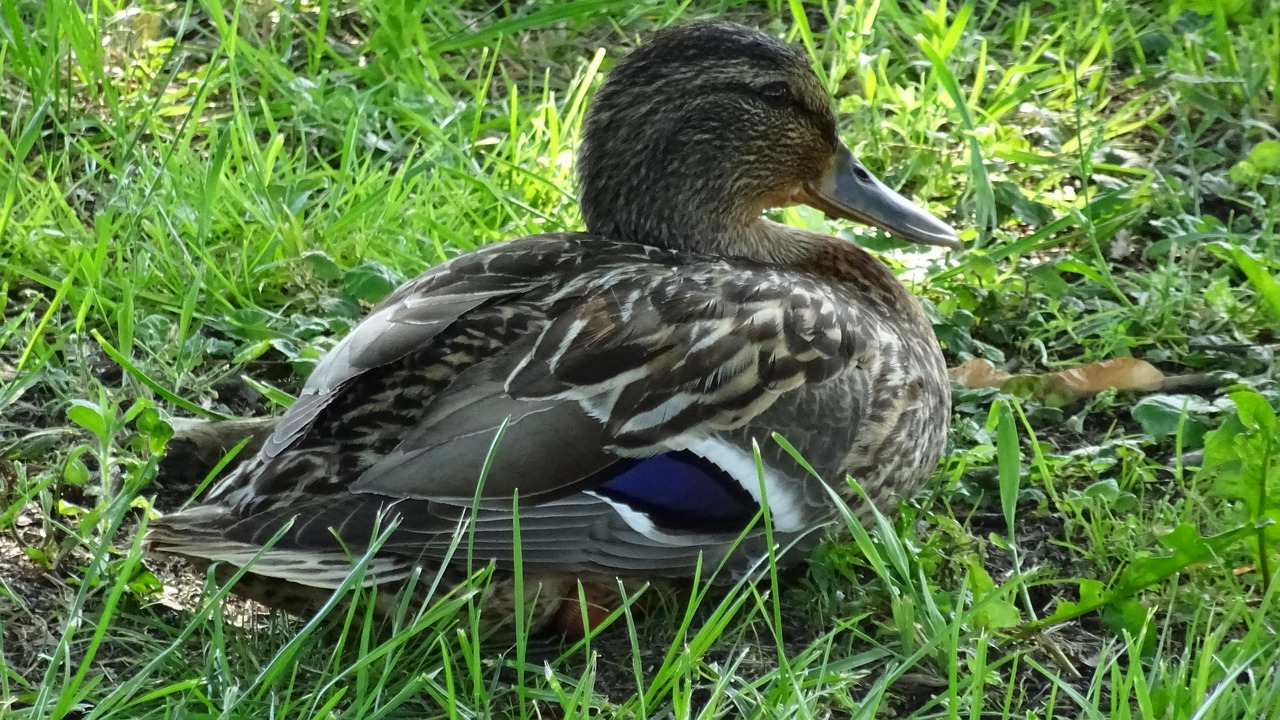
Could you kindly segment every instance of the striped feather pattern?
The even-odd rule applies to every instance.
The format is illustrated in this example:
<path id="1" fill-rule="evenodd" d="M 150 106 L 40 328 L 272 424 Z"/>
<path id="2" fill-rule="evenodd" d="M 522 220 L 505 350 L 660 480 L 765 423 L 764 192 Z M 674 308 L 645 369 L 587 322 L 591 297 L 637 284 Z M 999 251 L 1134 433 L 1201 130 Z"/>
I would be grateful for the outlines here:
<path id="1" fill-rule="evenodd" d="M 888 308 L 854 302 L 825 275 L 603 241 L 586 235 L 550 235 L 492 246 L 434 269 L 382 305 L 320 364 L 296 406 L 286 413 L 258 456 L 214 487 L 205 506 L 159 520 L 150 540 L 157 549 L 198 555 L 206 539 L 180 543 L 172 536 L 210 533 L 246 548 L 262 544 L 292 522 L 277 548 L 321 552 L 341 543 L 354 552 L 367 543 L 383 512 L 399 518 L 400 526 L 382 551 L 418 561 L 441 561 L 467 518 L 473 524 L 475 551 L 507 568 L 512 564 L 512 497 L 519 495 L 524 565 L 592 574 L 686 574 L 704 553 L 722 558 L 742 528 L 656 539 L 635 530 L 597 490 L 638 458 L 685 450 L 708 460 L 742 483 L 742 491 L 760 500 L 751 443 L 761 446 L 775 519 L 785 531 L 802 533 L 831 515 L 823 490 L 769 440 L 771 431 L 781 431 L 830 480 L 852 470 L 867 481 L 900 473 L 918 482 L 941 448 L 937 417 L 945 411 L 945 387 L 936 379 L 941 360 L 927 334 L 910 335 L 889 321 Z M 855 448 L 868 435 L 894 451 L 868 469 Z M 476 481 L 495 436 L 506 425 L 479 495 Z M 889 433 L 921 441 L 913 453 L 887 440 Z M 931 408 L 906 389 L 931 384 Z M 283 561 L 258 572 L 268 574 L 293 566 Z M 915 489 L 900 480 L 887 485 L 905 493 Z M 838 245 L 854 262 L 862 251 Z M 747 553 L 739 568 L 755 562 Z"/>

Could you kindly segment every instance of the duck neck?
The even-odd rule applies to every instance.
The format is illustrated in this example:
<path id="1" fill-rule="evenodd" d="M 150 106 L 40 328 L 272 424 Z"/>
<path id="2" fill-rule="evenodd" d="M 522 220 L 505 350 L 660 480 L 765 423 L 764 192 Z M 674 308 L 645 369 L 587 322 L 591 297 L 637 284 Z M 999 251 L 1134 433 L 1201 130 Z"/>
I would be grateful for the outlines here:
<path id="1" fill-rule="evenodd" d="M 823 254 L 822 244 L 835 239 L 802 231 L 758 217 L 740 218 L 699 214 L 696 220 L 674 214 L 665 216 L 650 214 L 642 218 L 622 218 L 610 217 L 606 222 L 588 223 L 588 231 L 601 236 L 685 252 L 721 257 L 750 260 L 766 264 L 789 267 L 800 267 L 810 264 L 810 260 Z"/>
<path id="2" fill-rule="evenodd" d="M 776 223 L 763 218 L 758 219 L 728 235 L 709 236 L 712 246 L 706 250 L 717 255 L 746 258 L 769 264 L 793 268 L 861 289 L 881 288 L 896 301 L 911 298 L 910 294 L 885 263 L 853 242 Z"/>
<path id="3" fill-rule="evenodd" d="M 822 277 L 860 296 L 864 303 L 875 306 L 887 315 L 909 318 L 913 324 L 929 328 L 929 324 L 916 300 L 885 263 L 853 242 L 780 224 L 757 216 L 746 220 L 700 213 L 696 222 L 674 215 L 667 216 L 648 214 L 642 219 L 611 216 L 606 220 L 587 224 L 590 232 L 607 237 L 687 252 L 752 261 L 772 266 L 783 267 Z"/>
<path id="4" fill-rule="evenodd" d="M 812 259 L 824 254 L 824 246 L 834 242 L 833 238 L 802 231 L 755 216 L 749 221 L 733 224 L 723 232 L 707 233 L 698 238 L 689 249 L 718 256 L 751 260 L 769 265 L 800 268 L 809 265 Z"/>

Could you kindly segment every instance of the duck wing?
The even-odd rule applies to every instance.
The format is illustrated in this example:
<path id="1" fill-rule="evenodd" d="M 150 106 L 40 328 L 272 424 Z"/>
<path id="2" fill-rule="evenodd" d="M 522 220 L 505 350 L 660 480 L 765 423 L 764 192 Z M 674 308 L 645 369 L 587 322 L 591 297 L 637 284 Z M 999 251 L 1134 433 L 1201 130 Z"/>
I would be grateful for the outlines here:
<path id="1" fill-rule="evenodd" d="M 214 490 L 219 539 L 247 547 L 263 544 L 283 531 L 276 548 L 289 552 L 360 548 L 391 514 L 399 524 L 380 552 L 412 562 L 445 560 L 465 518 L 472 556 L 509 568 L 519 547 L 525 569 L 608 575 L 689 576 L 700 560 L 712 563 L 729 554 L 766 497 L 782 543 L 807 533 L 826 508 L 826 492 L 805 482 L 799 468 L 765 468 L 763 492 L 749 439 L 732 435 L 784 395 L 853 372 L 874 348 L 858 331 L 856 313 L 818 279 L 768 267 L 676 256 L 668 251 L 625 245 L 589 258 L 586 244 L 560 240 L 561 248 L 516 264 L 508 247 L 506 272 L 479 257 L 484 273 L 452 268 L 419 279 L 382 305 L 322 362 L 303 394 L 252 464 Z M 744 563 L 763 552 L 763 538 L 756 532 L 738 550 Z M 379 404 L 384 396 L 409 407 L 407 421 Z M 180 513 L 159 529 L 170 544 L 183 520 Z M 185 541 L 181 552 L 215 552 L 206 537 L 201 546 Z M 314 574 L 293 580 L 328 585 Z M 419 365 L 425 347 L 437 362 Z M 193 509 L 207 527 L 210 510 Z M 382 432 L 377 444 L 359 440 Z M 512 529 L 518 511 L 520 538 Z"/>

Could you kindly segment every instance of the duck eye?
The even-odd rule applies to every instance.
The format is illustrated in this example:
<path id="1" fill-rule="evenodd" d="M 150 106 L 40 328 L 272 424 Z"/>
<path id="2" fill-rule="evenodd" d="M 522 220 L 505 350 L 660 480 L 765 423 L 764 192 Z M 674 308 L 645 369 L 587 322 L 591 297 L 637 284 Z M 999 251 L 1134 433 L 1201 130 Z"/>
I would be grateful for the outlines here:
<path id="1" fill-rule="evenodd" d="M 787 83 L 780 81 L 765 84 L 759 87 L 758 91 L 761 96 L 772 104 L 779 105 L 789 102 L 791 98 L 791 91 Z"/>

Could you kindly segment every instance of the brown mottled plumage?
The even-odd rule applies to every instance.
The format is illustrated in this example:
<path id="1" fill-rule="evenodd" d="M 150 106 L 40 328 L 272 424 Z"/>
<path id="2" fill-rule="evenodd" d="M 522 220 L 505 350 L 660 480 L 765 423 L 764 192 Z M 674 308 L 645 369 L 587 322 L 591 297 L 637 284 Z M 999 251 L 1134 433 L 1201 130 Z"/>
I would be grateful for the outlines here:
<path id="1" fill-rule="evenodd" d="M 536 620 L 549 621 L 579 582 L 616 588 L 616 579 L 681 579 L 725 561 L 724 578 L 741 577 L 767 553 L 759 526 L 737 542 L 767 497 L 777 543 L 804 546 L 834 513 L 826 490 L 770 438 L 780 432 L 848 503 L 860 504 L 843 478 L 854 475 L 878 505 L 917 492 L 941 454 L 949 413 L 948 383 L 935 336 L 913 297 L 882 263 L 850 243 L 761 219 L 765 209 L 804 201 L 836 216 L 869 222 L 911 241 L 955 246 L 954 232 L 871 178 L 839 140 L 828 100 L 803 55 L 767 35 L 726 23 L 700 23 L 662 31 L 616 66 L 591 106 L 580 158 L 581 204 L 589 232 L 532 236 L 482 248 L 431 270 L 397 289 L 320 363 L 295 405 L 278 421 L 255 455 L 218 484 L 200 505 L 156 520 L 148 537 L 152 549 L 239 566 L 278 536 L 252 569 L 265 587 L 333 589 L 377 529 L 398 523 L 367 568 L 366 584 L 401 581 L 416 566 L 433 569 L 454 560 L 459 531 L 473 558 L 509 573 L 514 564 L 513 507 L 518 496 L 524 585 L 541 598 Z M 510 589 L 499 580 L 490 605 L 510 605 Z M 765 469 L 763 497 L 752 454 L 757 443 Z M 501 435 L 482 485 L 476 480 L 499 430 Z"/>

